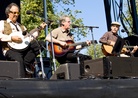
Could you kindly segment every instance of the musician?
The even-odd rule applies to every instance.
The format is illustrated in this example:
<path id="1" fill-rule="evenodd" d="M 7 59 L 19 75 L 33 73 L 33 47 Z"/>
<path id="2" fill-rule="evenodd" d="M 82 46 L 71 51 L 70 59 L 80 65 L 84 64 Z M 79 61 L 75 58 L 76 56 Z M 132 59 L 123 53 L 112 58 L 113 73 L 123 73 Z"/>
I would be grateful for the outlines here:
<path id="1" fill-rule="evenodd" d="M 17 21 L 20 11 L 18 5 L 14 3 L 10 3 L 6 8 L 5 11 L 7 18 L 6 20 L 1 20 L 0 23 L 0 39 L 2 47 L 3 54 L 7 60 L 11 60 L 18 61 L 20 62 L 21 72 L 21 77 L 25 77 L 25 73 L 27 72 L 30 73 L 34 73 L 31 70 L 31 65 L 33 62 L 35 58 L 38 55 L 39 51 L 40 47 L 41 49 L 39 42 L 38 43 L 32 39 L 39 37 L 38 36 L 38 33 L 43 29 L 45 28 L 46 24 L 42 23 L 39 27 L 32 30 L 32 36 L 29 37 L 30 43 L 25 49 L 18 50 L 13 48 L 10 47 L 12 46 L 9 46 L 8 42 L 13 42 L 19 44 L 21 44 L 23 41 L 23 39 L 18 35 L 21 31 L 21 33 L 27 30 L 26 27 L 19 23 Z M 44 43 L 42 40 L 41 43 L 42 44 L 44 45 Z M 14 35 L 11 34 L 14 33 L 16 32 L 16 34 Z M 19 48 L 18 46 L 17 48 Z"/>
<path id="2" fill-rule="evenodd" d="M 64 52 L 66 53 L 63 55 L 56 55 L 56 51 L 55 50 L 57 49 L 54 49 L 55 55 L 56 60 L 61 64 L 69 62 L 74 63 L 78 63 L 77 59 L 78 55 L 81 62 L 82 61 L 87 59 L 91 59 L 91 57 L 86 55 L 84 55 L 79 53 L 79 54 L 76 53 L 75 55 L 74 51 L 70 51 L 72 50 L 68 47 L 69 45 L 68 41 L 69 43 L 69 41 L 74 42 L 74 38 L 72 33 L 70 31 L 71 24 L 71 20 L 69 16 L 65 15 L 61 17 L 59 21 L 60 27 L 56 28 L 57 29 L 52 30 L 52 32 L 47 35 L 46 38 L 47 41 L 55 43 L 54 44 L 54 45 L 56 44 L 62 47 L 63 51 L 64 54 Z M 77 50 L 83 48 L 83 45 L 77 45 L 74 50 Z M 88 46 L 92 43 L 90 41 L 86 41 L 86 43 Z M 60 50 L 58 47 L 56 48 Z M 52 52 L 52 48 L 50 51 Z M 68 51 L 66 52 L 64 51 Z"/>
<path id="3" fill-rule="evenodd" d="M 118 33 L 118 31 L 120 27 L 120 23 L 118 22 L 112 22 L 111 25 L 111 31 L 106 32 L 100 39 L 99 42 L 103 44 L 101 45 L 108 45 L 113 47 L 114 46 L 116 41 L 117 41 L 117 37 L 119 36 Z M 126 50 L 121 54 L 119 55 L 125 57 L 130 57 L 131 55 L 132 54 L 136 52 L 138 48 L 137 46 L 134 46 L 132 51 L 128 50 Z M 107 55 L 105 56 L 110 56 L 113 54 L 107 53 L 104 52 L 106 52 L 104 48 L 102 46 L 102 51 L 105 51 L 103 52 Z"/>

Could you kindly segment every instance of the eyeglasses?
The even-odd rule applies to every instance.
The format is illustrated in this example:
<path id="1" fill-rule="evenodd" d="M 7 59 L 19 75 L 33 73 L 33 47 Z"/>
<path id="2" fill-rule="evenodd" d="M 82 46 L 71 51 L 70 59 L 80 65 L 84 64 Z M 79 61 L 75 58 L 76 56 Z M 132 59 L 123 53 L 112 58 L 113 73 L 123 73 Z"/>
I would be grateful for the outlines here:
<path id="1" fill-rule="evenodd" d="M 15 14 L 19 14 L 17 15 L 21 14 L 18 12 L 14 12 L 10 11 L 10 13 Z"/>

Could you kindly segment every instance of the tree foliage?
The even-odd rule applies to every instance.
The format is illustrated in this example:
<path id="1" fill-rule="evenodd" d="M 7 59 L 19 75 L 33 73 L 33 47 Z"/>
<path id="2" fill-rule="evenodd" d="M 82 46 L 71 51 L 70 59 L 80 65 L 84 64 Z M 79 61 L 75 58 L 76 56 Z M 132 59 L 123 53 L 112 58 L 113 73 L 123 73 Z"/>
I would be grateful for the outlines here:
<path id="1" fill-rule="evenodd" d="M 83 22 L 81 18 L 76 19 L 77 14 L 81 13 L 81 11 L 75 10 L 74 12 L 68 7 L 70 6 L 74 6 L 75 2 L 75 0 L 46 0 L 47 14 L 47 16 L 48 20 L 52 20 L 54 21 L 50 26 L 49 28 L 48 26 L 48 31 L 50 31 L 55 28 L 59 26 L 58 21 L 60 16 L 61 17 L 63 15 L 69 15 L 71 18 L 73 24 L 79 25 L 83 25 Z M 37 17 L 38 15 L 39 16 L 43 17 L 44 19 L 44 4 L 43 0 L 21 0 L 21 21 L 28 29 L 29 30 L 30 30 L 39 25 L 42 21 L 42 19 Z M 75 32 L 76 38 L 80 39 L 80 36 L 86 36 L 86 34 L 87 34 L 85 30 L 87 29 L 84 28 L 80 30 L 82 32 L 78 32 L 76 29 L 72 29 L 72 32 Z M 26 12 L 28 10 L 32 11 L 37 15 L 37 16 L 36 16 L 32 15 L 27 15 Z M 40 39 L 44 39 L 45 35 L 44 30 L 43 32 L 39 38 Z M 60 4 L 63 8 L 63 10 L 62 11 L 58 11 L 58 7 Z M 66 6 L 67 5 L 69 6 Z"/>
<path id="2" fill-rule="evenodd" d="M 88 48 L 87 54 L 88 54 L 93 58 L 95 59 L 104 57 L 104 56 L 101 50 L 101 44 L 94 44 L 96 45 L 92 45 L 89 47 Z"/>

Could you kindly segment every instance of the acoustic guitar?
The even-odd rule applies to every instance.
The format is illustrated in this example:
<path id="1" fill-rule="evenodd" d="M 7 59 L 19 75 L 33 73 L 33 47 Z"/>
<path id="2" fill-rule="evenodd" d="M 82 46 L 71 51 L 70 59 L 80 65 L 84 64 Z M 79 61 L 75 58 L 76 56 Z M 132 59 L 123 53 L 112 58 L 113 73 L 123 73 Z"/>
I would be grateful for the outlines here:
<path id="1" fill-rule="evenodd" d="M 22 42 L 20 43 L 12 42 L 8 42 L 8 46 L 11 48 L 18 50 L 20 50 L 24 49 L 28 47 L 31 41 L 30 37 L 34 35 L 31 35 L 35 32 L 29 32 L 31 33 L 26 32 L 25 36 L 23 33 L 24 32 L 19 31 L 17 32 L 13 32 L 9 35 L 14 36 L 19 36 L 22 40 Z M 46 25 L 46 23 L 44 22 L 40 25 L 44 28 Z"/>
<path id="2" fill-rule="evenodd" d="M 53 44 L 53 48 L 55 56 L 56 57 L 60 57 L 64 56 L 67 52 L 74 52 L 76 48 L 77 45 L 80 45 L 87 46 L 86 42 L 81 42 L 75 43 L 71 40 L 67 40 L 69 41 L 66 41 L 67 45 L 67 47 L 64 47 L 58 44 L 54 43 Z M 48 50 L 49 48 L 51 55 L 52 53 L 52 45 L 50 42 L 48 45 Z M 95 40 L 90 42 L 93 44 L 95 43 L 96 45 L 97 41 Z"/>
<path id="3" fill-rule="evenodd" d="M 108 45 L 104 44 L 102 46 L 102 51 L 104 55 L 109 56 L 114 55 L 113 53 L 112 55 L 113 46 Z M 135 46 L 123 46 L 122 51 L 121 49 L 121 53 L 125 53 L 127 50 L 127 48 L 133 48 Z"/>

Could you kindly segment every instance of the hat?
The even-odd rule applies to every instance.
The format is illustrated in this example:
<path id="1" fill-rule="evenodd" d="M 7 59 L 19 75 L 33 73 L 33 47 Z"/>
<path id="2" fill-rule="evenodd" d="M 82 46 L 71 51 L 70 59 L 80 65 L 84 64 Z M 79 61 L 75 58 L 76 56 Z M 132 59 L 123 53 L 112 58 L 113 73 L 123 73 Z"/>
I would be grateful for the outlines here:
<path id="1" fill-rule="evenodd" d="M 111 25 L 116 25 L 120 26 L 120 23 L 118 22 L 112 22 Z"/>

